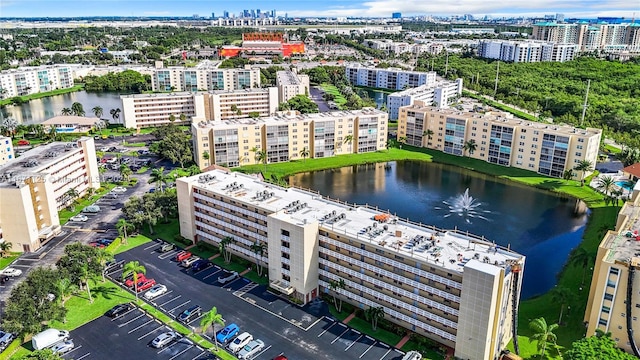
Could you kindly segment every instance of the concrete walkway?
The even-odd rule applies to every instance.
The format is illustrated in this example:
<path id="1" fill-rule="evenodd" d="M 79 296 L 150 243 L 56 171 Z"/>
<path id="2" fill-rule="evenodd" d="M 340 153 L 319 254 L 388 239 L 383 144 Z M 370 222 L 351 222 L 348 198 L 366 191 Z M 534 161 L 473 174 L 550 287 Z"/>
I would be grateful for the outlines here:
<path id="1" fill-rule="evenodd" d="M 356 312 L 355 311 L 352 313 L 342 321 L 344 324 L 348 324 L 356 315 Z"/>
<path id="2" fill-rule="evenodd" d="M 220 256 L 219 252 L 218 254 L 216 254 L 208 258 L 210 260 L 212 260 Z"/>
<path id="3" fill-rule="evenodd" d="M 395 348 L 400 349 L 410 340 L 412 334 L 408 333 L 395 345 Z"/>

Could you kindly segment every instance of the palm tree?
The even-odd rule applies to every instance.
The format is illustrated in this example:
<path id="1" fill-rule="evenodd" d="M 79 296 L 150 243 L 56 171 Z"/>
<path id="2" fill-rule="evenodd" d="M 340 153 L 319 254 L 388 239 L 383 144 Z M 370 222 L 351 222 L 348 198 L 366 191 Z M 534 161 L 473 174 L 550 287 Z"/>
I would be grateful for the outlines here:
<path id="1" fill-rule="evenodd" d="M 94 123 L 94 127 L 101 135 L 102 133 L 102 131 L 106 126 L 105 122 L 101 120 L 99 120 Z"/>
<path id="2" fill-rule="evenodd" d="M 583 248 L 579 247 L 571 256 L 569 260 L 570 263 L 577 266 L 581 266 L 583 268 L 583 272 L 581 285 L 584 285 L 585 281 L 585 277 L 587 268 L 590 264 L 592 260 L 592 256 Z"/>
<path id="3" fill-rule="evenodd" d="M 18 128 L 18 124 L 17 120 L 12 117 L 8 117 L 6 118 L 5 118 L 1 125 L 2 127 L 4 132 L 8 135 L 12 137 L 14 136 L 17 128 Z"/>
<path id="4" fill-rule="evenodd" d="M 74 102 L 71 106 L 71 110 L 74 116 L 83 116 L 86 114 L 82 104 L 78 102 Z"/>
<path id="5" fill-rule="evenodd" d="M 249 150 L 249 151 L 254 153 L 254 157 L 255 163 L 256 165 L 259 161 L 258 154 L 259 149 L 256 145 Z"/>
<path id="6" fill-rule="evenodd" d="M 129 181 L 129 177 L 132 173 L 132 171 L 127 164 L 121 164 L 119 168 L 120 175 L 126 180 L 124 181 Z"/>
<path id="7" fill-rule="evenodd" d="M 305 147 L 300 151 L 300 155 L 303 157 L 303 161 L 306 161 L 306 157 L 308 157 L 310 153 L 307 147 Z"/>
<path id="8" fill-rule="evenodd" d="M 122 276 L 124 280 L 127 276 L 131 274 L 133 275 L 134 289 L 137 301 L 138 297 L 138 289 L 137 291 L 138 275 L 139 273 L 146 274 L 146 268 L 137 261 L 131 261 L 124 265 Z"/>
<path id="9" fill-rule="evenodd" d="M 150 175 L 150 180 L 149 178 L 148 183 L 155 183 L 159 188 L 161 192 L 164 192 L 163 184 L 167 184 L 169 180 L 169 176 L 164 173 L 164 167 L 159 167 L 161 168 L 153 169 Z"/>
<path id="10" fill-rule="evenodd" d="M 257 159 L 258 161 L 263 163 L 264 165 L 264 171 L 266 174 L 267 167 L 267 163 L 268 159 L 266 151 L 260 150 L 258 150 L 256 154 Z"/>
<path id="11" fill-rule="evenodd" d="M 191 176 L 199 174 L 202 172 L 198 166 L 196 165 L 192 165 L 186 169 L 188 176 Z"/>
<path id="12" fill-rule="evenodd" d="M 365 310 L 365 318 L 369 321 L 371 321 L 373 331 L 376 331 L 377 327 L 378 320 L 385 317 L 384 316 L 385 312 L 383 307 L 369 307 L 369 308 Z"/>
<path id="13" fill-rule="evenodd" d="M 215 343 L 216 351 L 218 351 L 217 337 L 215 335 L 215 325 L 217 324 L 221 326 L 225 326 L 225 321 L 220 313 L 219 315 L 216 307 L 213 307 L 210 311 L 206 312 L 200 321 L 200 324 L 203 334 L 205 334 L 208 328 L 211 326 L 214 330 L 213 338 Z"/>
<path id="14" fill-rule="evenodd" d="M 5 242 L 0 243 L 0 258 L 3 258 L 9 251 L 12 248 L 13 244 L 13 243 L 7 241 L 3 241 Z"/>
<path id="15" fill-rule="evenodd" d="M 224 259 L 226 264 L 230 263 L 231 257 L 231 253 L 229 247 L 230 243 L 235 243 L 236 241 L 235 239 L 229 236 L 227 236 L 220 241 L 219 246 L 219 250 L 222 254 L 223 252 Z"/>
<path id="16" fill-rule="evenodd" d="M 611 191 L 613 188 L 615 184 L 615 179 L 611 176 L 603 176 L 598 179 L 597 184 L 597 188 L 602 191 L 603 191 L 605 195 L 610 195 Z"/>
<path id="17" fill-rule="evenodd" d="M 428 130 L 424 130 L 422 135 L 423 135 L 424 138 L 426 136 L 428 140 L 428 142 L 430 142 L 434 134 L 434 132 L 430 129 L 426 129 Z M 422 146 L 427 146 L 428 144 L 428 143 L 424 145 Z"/>
<path id="18" fill-rule="evenodd" d="M 101 117 L 103 114 L 103 108 L 99 106 L 96 106 L 92 108 L 92 111 L 97 118 L 101 118 Z"/>
<path id="19" fill-rule="evenodd" d="M 95 258 L 100 264 L 104 270 L 107 261 L 113 260 L 114 258 L 112 254 L 105 249 L 102 249 L 98 248 L 97 251 Z M 102 273 L 102 280 L 103 284 L 106 281 L 105 276 L 105 272 L 103 269 Z"/>
<path id="20" fill-rule="evenodd" d="M 332 291 L 333 295 L 334 305 L 338 311 L 339 312 L 341 312 L 342 300 L 337 297 L 338 292 L 336 292 L 340 289 L 345 289 L 346 285 L 344 279 L 340 278 L 338 281 L 333 280 L 329 282 L 329 289 Z"/>
<path id="21" fill-rule="evenodd" d="M 259 277 L 262 276 L 263 269 L 261 265 L 261 259 L 264 253 L 267 249 L 267 245 L 263 242 L 256 241 L 253 245 L 250 246 L 250 249 L 256 254 L 257 262 L 257 273 Z"/>
<path id="22" fill-rule="evenodd" d="M 120 218 L 117 223 L 116 226 L 116 230 L 117 228 L 119 234 L 122 238 L 123 240 L 123 244 L 127 244 L 127 242 L 128 236 L 130 231 L 134 229 L 134 225 L 133 224 L 128 222 L 125 218 Z"/>
<path id="23" fill-rule="evenodd" d="M 558 324 L 554 324 L 548 325 L 545 319 L 542 317 L 534 320 L 530 322 L 529 326 L 534 333 L 531 337 L 532 339 L 537 340 L 537 346 L 539 351 L 541 351 L 541 358 L 543 358 L 548 343 L 556 344 L 557 336 L 553 332 L 558 328 Z"/>
<path id="24" fill-rule="evenodd" d="M 121 110 L 120 108 L 115 108 L 110 110 L 110 113 L 115 123 L 116 122 L 119 118 Z"/>
<path id="25" fill-rule="evenodd" d="M 57 298 L 62 306 L 78 288 L 76 284 L 72 283 L 69 278 L 64 277 L 59 279 L 54 283 Z"/>
<path id="26" fill-rule="evenodd" d="M 91 280 L 92 276 L 91 272 L 89 271 L 89 267 L 87 263 L 83 263 L 80 268 L 80 278 L 81 282 L 85 284 L 90 303 L 93 303 L 93 299 L 91 294 L 89 282 Z"/>
<path id="27" fill-rule="evenodd" d="M 584 186 L 584 180 L 587 172 L 592 171 L 594 167 L 593 166 L 592 162 L 588 160 L 581 160 L 574 168 L 574 170 L 582 172 L 581 173 L 581 186 Z"/>
<path id="28" fill-rule="evenodd" d="M 70 206 L 75 205 L 76 202 L 79 196 L 79 195 L 78 191 L 74 188 L 70 188 L 65 194 L 69 199 L 70 203 Z"/>
<path id="29" fill-rule="evenodd" d="M 563 179 L 568 182 L 569 181 L 575 176 L 575 172 L 574 174 L 573 169 L 568 169 L 563 172 Z"/>
<path id="30" fill-rule="evenodd" d="M 566 304 L 570 301 L 574 294 L 567 288 L 563 287 L 554 287 L 551 291 L 551 300 L 555 303 L 561 306 L 558 324 L 562 324 L 562 320 L 564 308 Z"/>
<path id="31" fill-rule="evenodd" d="M 183 113 L 182 112 L 179 116 L 180 121 L 182 122 L 186 121 L 186 115 Z"/>
<path id="32" fill-rule="evenodd" d="M 169 118 L 169 121 L 173 123 L 176 119 L 175 115 L 171 114 L 170 113 L 168 120 Z"/>
<path id="33" fill-rule="evenodd" d="M 402 149 L 402 147 L 405 143 L 406 145 L 407 138 L 403 136 L 398 138 L 399 148 Z"/>
<path id="34" fill-rule="evenodd" d="M 345 136 L 343 143 L 349 145 L 348 150 L 349 148 L 349 152 L 352 152 L 351 148 L 352 150 L 351 144 L 353 143 L 353 139 L 354 139 L 353 135 L 349 135 Z"/>
<path id="35" fill-rule="evenodd" d="M 73 112 L 70 108 L 66 108 L 66 107 L 61 110 L 61 115 L 65 116 L 69 116 L 69 115 L 73 114 Z"/>
<path id="36" fill-rule="evenodd" d="M 471 140 L 466 141 L 463 146 L 463 151 L 468 151 L 471 156 L 475 151 L 477 148 L 477 144 L 474 139 L 469 139 Z"/>

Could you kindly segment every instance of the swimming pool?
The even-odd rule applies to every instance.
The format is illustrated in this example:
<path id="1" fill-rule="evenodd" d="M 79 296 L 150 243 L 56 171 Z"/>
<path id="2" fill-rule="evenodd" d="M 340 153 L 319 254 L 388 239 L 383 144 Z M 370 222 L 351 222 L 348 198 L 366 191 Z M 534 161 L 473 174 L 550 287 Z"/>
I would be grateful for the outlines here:
<path id="1" fill-rule="evenodd" d="M 631 191 L 632 191 L 635 184 L 635 183 L 631 181 L 626 180 L 624 181 L 616 181 L 615 184 L 616 185 L 626 190 Z"/>

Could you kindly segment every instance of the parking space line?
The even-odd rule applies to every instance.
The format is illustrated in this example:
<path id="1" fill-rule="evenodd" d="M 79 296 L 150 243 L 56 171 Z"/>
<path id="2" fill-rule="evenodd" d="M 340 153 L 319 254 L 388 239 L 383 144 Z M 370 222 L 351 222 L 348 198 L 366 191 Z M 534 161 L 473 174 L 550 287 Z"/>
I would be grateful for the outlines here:
<path id="1" fill-rule="evenodd" d="M 194 347 L 194 346 L 192 343 L 191 345 L 181 352 L 170 358 L 169 360 L 172 360 L 181 355 L 187 351 Z"/>
<path id="2" fill-rule="evenodd" d="M 177 296 L 166 302 L 158 305 L 160 307 L 164 306 L 166 304 L 175 300 L 176 300 L 182 296 L 180 295 Z"/>
<path id="3" fill-rule="evenodd" d="M 375 341 L 358 357 L 361 358 L 362 358 L 376 343 L 376 341 Z M 367 338 L 369 338 L 370 339 L 368 335 Z"/>
<path id="4" fill-rule="evenodd" d="M 202 351 L 200 354 L 190 360 L 195 360 L 199 358 L 206 353 L 206 351 Z"/>
<path id="5" fill-rule="evenodd" d="M 128 334 L 132 334 L 130 333 L 134 332 L 138 330 L 144 326 L 154 321 L 154 319 L 153 318 L 148 321 L 149 322 L 144 323 L 141 325 L 129 331 Z"/>
<path id="6" fill-rule="evenodd" d="M 87 353 L 78 358 L 75 359 L 77 360 L 81 360 L 89 356 L 91 353 Z"/>
<path id="7" fill-rule="evenodd" d="M 65 353 L 64 355 L 70 354 L 80 349 L 81 347 L 82 349 L 82 345 L 78 345 L 80 346 L 75 347 L 71 350 Z"/>
<path id="8" fill-rule="evenodd" d="M 154 242 L 153 243 L 153 244 L 148 246 L 143 249 L 146 250 L 147 250 L 154 247 L 158 246 L 158 244 Z"/>
<path id="9" fill-rule="evenodd" d="M 219 269 L 217 269 L 212 273 L 204 277 L 203 276 L 203 280 L 204 280 L 216 274 L 222 270 L 218 268 Z"/>
<path id="10" fill-rule="evenodd" d="M 330 329 L 335 325 L 338 323 L 334 321 L 329 327 L 320 333 L 317 337 L 319 338 L 323 335 Z"/>
<path id="11" fill-rule="evenodd" d="M 364 336 L 361 333 L 360 336 L 356 339 L 350 344 L 346 347 L 344 351 L 347 351 L 348 350 Z"/>
<path id="12" fill-rule="evenodd" d="M 312 328 L 314 326 L 319 322 L 325 318 L 324 316 L 320 318 L 319 318 L 314 322 L 311 324 L 305 329 L 303 329 L 305 332 Z"/>
<path id="13" fill-rule="evenodd" d="M 387 356 L 391 351 L 391 348 L 389 348 L 387 352 L 381 357 L 380 358 L 379 360 L 381 360 Z"/>
<path id="14" fill-rule="evenodd" d="M 401 356 L 405 355 L 405 353 L 397 349 L 394 349 L 395 352 L 399 353 L 400 357 Z"/>
<path id="15" fill-rule="evenodd" d="M 132 322 L 146 315 L 143 313 L 141 314 L 137 317 L 134 318 L 130 320 L 125 323 L 117 325 L 119 326 L 117 327 L 122 327 L 127 325 Z"/>
<path id="16" fill-rule="evenodd" d="M 117 316 L 110 320 L 112 321 L 112 322 L 125 316 L 130 313 L 130 312 L 135 311 L 138 309 L 136 308 L 135 307 L 130 310 L 126 312 L 119 316 Z"/>
<path id="17" fill-rule="evenodd" d="M 180 339 L 183 339 L 181 338 L 176 338 L 171 345 L 165 347 L 156 353 L 159 354 L 169 349 L 178 344 Z"/>
<path id="18" fill-rule="evenodd" d="M 223 288 L 228 289 L 228 287 L 227 286 L 232 284 L 236 282 L 241 279 L 245 279 L 242 277 L 238 276 L 238 277 L 230 282 L 229 282 L 222 286 L 220 287 Z"/>
<path id="19" fill-rule="evenodd" d="M 160 329 L 165 325 L 163 324 L 160 325 L 160 326 L 153 330 L 140 337 L 137 339 L 138 341 L 148 336 L 156 331 Z"/>
<path id="20" fill-rule="evenodd" d="M 174 291 L 170 290 L 169 291 L 154 298 L 152 302 L 155 304 L 155 300 L 156 301 L 160 298 L 173 292 Z"/>
<path id="21" fill-rule="evenodd" d="M 188 322 L 187 325 L 188 325 L 197 321 L 203 317 L 204 317 L 205 313 L 201 313 L 201 315 L 200 315 L 195 319 Z"/>
<path id="22" fill-rule="evenodd" d="M 273 345 L 269 345 L 269 346 L 262 350 L 262 351 L 251 357 L 251 359 L 255 359 L 259 357 L 262 354 L 269 350 L 272 346 Z"/>
<path id="23" fill-rule="evenodd" d="M 334 341 L 331 342 L 332 344 L 339 340 L 342 336 L 343 335 L 347 333 L 348 330 L 349 332 L 349 330 L 348 326 L 342 333 L 343 334 L 338 335 L 338 337 L 332 340 Z"/>
<path id="24" fill-rule="evenodd" d="M 174 311 L 174 310 L 191 302 L 191 300 L 187 300 L 187 301 L 173 308 L 166 312 L 171 313 Z"/>
<path id="25" fill-rule="evenodd" d="M 169 258 L 170 258 L 174 255 L 178 253 L 177 252 L 176 250 L 173 250 L 169 252 L 168 253 L 159 255 L 158 258 L 163 260 Z"/>

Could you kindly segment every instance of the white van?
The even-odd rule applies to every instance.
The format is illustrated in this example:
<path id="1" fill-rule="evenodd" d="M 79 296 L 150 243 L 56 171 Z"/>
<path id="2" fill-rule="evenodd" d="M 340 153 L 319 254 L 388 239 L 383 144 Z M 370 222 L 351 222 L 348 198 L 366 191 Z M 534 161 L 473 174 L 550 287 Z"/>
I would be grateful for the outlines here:
<path id="1" fill-rule="evenodd" d="M 421 360 L 422 358 L 422 356 L 419 352 L 415 351 L 410 351 L 406 353 L 402 359 L 403 360 Z"/>
<path id="2" fill-rule="evenodd" d="M 41 350 L 52 346 L 63 341 L 68 340 L 69 336 L 69 332 L 64 330 L 59 330 L 51 328 L 37 334 L 32 337 L 32 345 L 35 350 Z"/>

